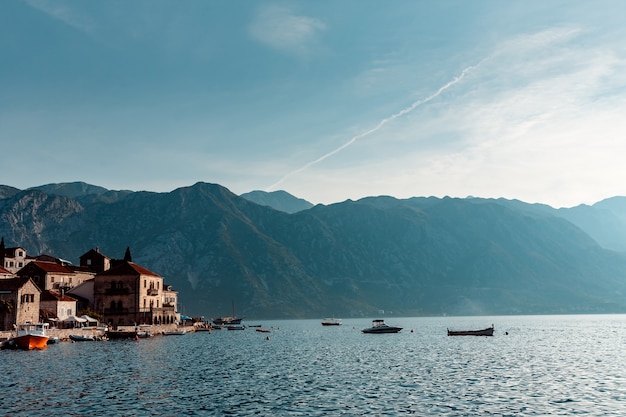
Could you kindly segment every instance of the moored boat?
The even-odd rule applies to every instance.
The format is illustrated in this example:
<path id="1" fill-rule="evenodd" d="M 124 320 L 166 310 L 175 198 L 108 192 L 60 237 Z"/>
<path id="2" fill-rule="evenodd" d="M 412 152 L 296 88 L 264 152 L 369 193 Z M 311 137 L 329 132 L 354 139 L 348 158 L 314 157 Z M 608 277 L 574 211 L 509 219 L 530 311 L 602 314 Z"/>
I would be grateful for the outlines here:
<path id="1" fill-rule="evenodd" d="M 92 336 L 78 335 L 74 334 L 70 334 L 68 338 L 74 342 L 93 341 L 97 340 Z"/>
<path id="2" fill-rule="evenodd" d="M 112 330 L 108 330 L 106 333 L 106 337 L 109 339 L 134 339 L 138 337 L 136 331 L 130 331 L 122 330 L 118 331 Z"/>
<path id="3" fill-rule="evenodd" d="M 245 328 L 245 326 L 241 325 L 229 325 L 225 328 L 227 328 L 227 330 L 244 330 Z"/>
<path id="4" fill-rule="evenodd" d="M 324 326 L 337 326 L 342 325 L 342 320 L 337 318 L 326 318 L 320 323 Z"/>
<path id="5" fill-rule="evenodd" d="M 258 332 L 265 333 L 269 333 L 272 332 L 268 329 L 256 328 L 258 329 L 254 329 Z"/>
<path id="6" fill-rule="evenodd" d="M 388 333 L 397 333 L 401 331 L 403 327 L 391 326 L 386 324 L 384 320 L 380 319 L 374 319 L 371 327 L 362 330 L 363 333 L 377 334 Z"/>
<path id="7" fill-rule="evenodd" d="M 216 325 L 240 325 L 244 317 L 237 317 L 235 314 L 235 310 L 234 301 L 232 304 L 232 315 L 230 316 L 224 316 L 216 318 L 212 318 L 212 323 Z"/>
<path id="8" fill-rule="evenodd" d="M 492 325 L 491 327 L 479 330 L 460 330 L 456 331 L 447 329 L 448 336 L 493 336 L 494 332 L 494 326 Z"/>
<path id="9" fill-rule="evenodd" d="M 48 323 L 25 323 L 19 325 L 17 329 L 17 336 L 13 340 L 14 344 L 18 347 L 25 350 L 44 349 L 46 348 L 49 337 L 46 330 L 50 327 Z"/>

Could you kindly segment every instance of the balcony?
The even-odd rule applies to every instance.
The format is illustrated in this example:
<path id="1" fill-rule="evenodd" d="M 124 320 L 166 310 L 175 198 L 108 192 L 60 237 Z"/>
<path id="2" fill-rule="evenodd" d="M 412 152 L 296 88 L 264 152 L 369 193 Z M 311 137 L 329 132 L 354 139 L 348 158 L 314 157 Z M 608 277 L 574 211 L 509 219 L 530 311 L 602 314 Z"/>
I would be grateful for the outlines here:
<path id="1" fill-rule="evenodd" d="M 147 295 L 150 296 L 155 296 L 159 295 L 159 293 L 158 289 L 154 288 L 149 288 L 147 291 Z"/>

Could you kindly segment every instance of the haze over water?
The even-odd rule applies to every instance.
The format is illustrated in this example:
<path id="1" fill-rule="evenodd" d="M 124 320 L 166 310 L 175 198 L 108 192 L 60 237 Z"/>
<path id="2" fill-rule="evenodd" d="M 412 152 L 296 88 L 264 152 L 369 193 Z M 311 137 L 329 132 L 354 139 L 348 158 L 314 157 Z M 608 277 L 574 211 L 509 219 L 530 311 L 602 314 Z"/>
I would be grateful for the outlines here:
<path id="1" fill-rule="evenodd" d="M 256 332 L 251 328 L 241 331 L 219 331 L 133 341 L 62 343 L 40 352 L 2 351 L 0 388 L 3 394 L 0 404 L 7 415 L 32 416 L 61 415 L 173 416 L 272 415 L 300 416 L 331 415 L 525 415 L 624 415 L 626 411 L 626 377 L 624 345 L 626 338 L 626 316 L 616 315 L 580 316 L 451 317 L 441 318 L 387 318 L 387 323 L 405 327 L 400 334 L 366 335 L 359 330 L 370 325 L 369 319 L 349 319 L 340 327 L 321 327 L 320 320 L 247 322 L 271 329 L 269 334 Z M 496 329 L 495 337 L 447 337 L 446 329 L 485 328 L 493 323 Z"/>

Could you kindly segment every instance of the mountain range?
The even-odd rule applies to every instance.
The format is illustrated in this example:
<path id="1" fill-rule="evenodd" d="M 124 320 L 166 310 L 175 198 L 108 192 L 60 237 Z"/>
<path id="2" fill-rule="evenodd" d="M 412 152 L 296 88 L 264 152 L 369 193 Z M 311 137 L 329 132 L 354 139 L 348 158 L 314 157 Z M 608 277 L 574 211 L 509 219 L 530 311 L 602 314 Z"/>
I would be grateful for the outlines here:
<path id="1" fill-rule="evenodd" d="M 111 258 L 121 258 L 129 246 L 135 262 L 159 274 L 179 292 L 180 308 L 185 314 L 209 317 L 230 314 L 234 303 L 237 314 L 252 318 L 295 318 L 399 316 L 588 313 L 626 313 L 626 197 L 614 197 L 589 206 L 556 209 L 549 206 L 502 199 L 417 197 L 404 199 L 381 196 L 317 206 L 284 192 L 266 193 L 259 190 L 238 196 L 218 184 L 200 183 L 163 193 L 109 190 L 80 182 L 45 185 L 22 190 L 6 185 L 0 187 L 0 233 L 8 246 L 24 246 L 30 254 L 47 254 L 77 262 L 80 255 L 95 247 Z"/>

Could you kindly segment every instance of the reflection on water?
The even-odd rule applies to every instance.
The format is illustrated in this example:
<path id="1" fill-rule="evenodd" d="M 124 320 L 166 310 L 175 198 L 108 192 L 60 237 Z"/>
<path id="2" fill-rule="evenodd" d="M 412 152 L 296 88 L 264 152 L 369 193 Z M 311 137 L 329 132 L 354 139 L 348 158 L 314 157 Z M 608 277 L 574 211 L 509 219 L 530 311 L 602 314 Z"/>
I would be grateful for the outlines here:
<path id="1" fill-rule="evenodd" d="M 405 327 L 400 334 L 366 335 L 359 332 L 371 323 L 366 319 L 345 319 L 342 327 L 322 327 L 319 321 L 282 321 L 262 322 L 273 331 L 267 335 L 250 329 L 243 331 L 217 331 L 130 341 L 62 343 L 41 351 L 1 351 L 1 406 L 7 415 L 43 416 L 52 415 L 137 415 L 141 416 L 206 415 L 418 415 L 624 415 L 626 411 L 626 376 L 624 346 L 626 339 L 626 316 L 529 316 L 525 317 L 388 318 L 387 323 Z M 497 329 L 494 337 L 447 337 L 446 328 L 484 328 L 493 323 Z"/>

